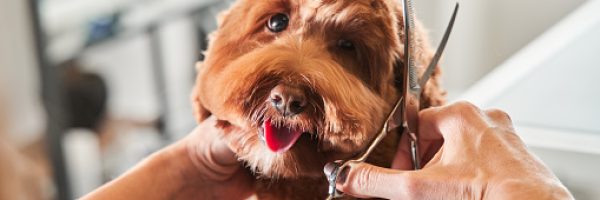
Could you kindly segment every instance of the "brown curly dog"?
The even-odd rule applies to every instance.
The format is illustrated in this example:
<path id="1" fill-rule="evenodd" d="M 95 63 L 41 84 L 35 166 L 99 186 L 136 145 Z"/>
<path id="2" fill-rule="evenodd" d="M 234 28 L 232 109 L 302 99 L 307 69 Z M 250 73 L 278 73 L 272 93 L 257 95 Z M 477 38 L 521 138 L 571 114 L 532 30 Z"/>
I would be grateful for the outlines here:
<path id="1" fill-rule="evenodd" d="M 395 61 L 403 55 L 402 10 L 399 4 L 392 0 L 239 0 L 220 17 L 218 30 L 211 35 L 205 61 L 197 65 L 198 73 L 196 86 L 192 96 L 196 117 L 200 121 L 211 115 L 215 115 L 224 127 L 232 125 L 251 130 L 249 134 L 236 134 L 222 135 L 223 139 L 233 142 L 233 150 L 257 178 L 256 185 L 257 196 L 261 199 L 323 199 L 326 195 L 327 185 L 322 170 L 325 163 L 339 159 L 347 159 L 362 151 L 380 128 L 386 114 L 400 93 L 397 81 L 402 69 L 395 69 Z M 445 93 L 439 86 L 440 72 L 438 67 L 433 74 L 423 93 L 422 104 L 428 107 L 443 104 Z M 371 157 L 369 162 L 389 167 L 398 142 L 398 134 L 390 134 Z M 428 45 L 426 35 L 421 25 L 417 22 L 416 33 L 418 66 L 422 72 L 433 55 Z"/>

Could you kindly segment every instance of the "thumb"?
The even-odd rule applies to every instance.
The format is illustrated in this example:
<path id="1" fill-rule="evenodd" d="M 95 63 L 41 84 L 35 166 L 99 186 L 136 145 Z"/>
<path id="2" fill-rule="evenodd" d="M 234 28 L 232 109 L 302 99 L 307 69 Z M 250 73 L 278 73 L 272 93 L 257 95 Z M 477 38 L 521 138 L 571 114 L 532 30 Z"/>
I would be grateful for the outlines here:
<path id="1" fill-rule="evenodd" d="M 215 128 L 208 119 L 195 129 L 187 140 L 188 151 L 193 163 L 204 177 L 213 181 L 223 181 L 229 179 L 239 168 L 239 164 L 234 154 L 228 146 L 226 142 L 220 138 L 219 133 L 221 130 Z"/>
<path id="2" fill-rule="evenodd" d="M 211 146 L 210 152 L 212 153 L 211 158 L 212 156 L 214 163 L 223 166 L 235 166 L 239 165 L 239 162 L 235 154 L 227 144 L 223 141 L 215 141 Z"/>
<path id="3" fill-rule="evenodd" d="M 337 185 L 337 189 L 349 195 L 361 198 L 373 198 L 396 199 L 401 199 L 410 198 L 409 193 L 410 190 L 415 187 L 414 175 L 419 172 L 407 171 L 402 171 L 384 168 L 379 167 L 364 163 L 352 163 L 345 170 L 341 172 Z"/>
<path id="4" fill-rule="evenodd" d="M 213 117 L 210 117 L 203 122 L 194 132 L 203 137 L 201 138 L 196 138 L 197 142 L 201 139 L 206 147 L 210 147 L 207 150 L 208 155 L 206 155 L 211 163 L 221 166 L 235 166 L 239 165 L 237 158 L 230 145 L 231 142 L 227 141 L 222 135 L 237 133 L 243 131 L 231 125 L 226 122 L 220 121 Z M 202 147 L 202 144 L 198 145 Z"/>

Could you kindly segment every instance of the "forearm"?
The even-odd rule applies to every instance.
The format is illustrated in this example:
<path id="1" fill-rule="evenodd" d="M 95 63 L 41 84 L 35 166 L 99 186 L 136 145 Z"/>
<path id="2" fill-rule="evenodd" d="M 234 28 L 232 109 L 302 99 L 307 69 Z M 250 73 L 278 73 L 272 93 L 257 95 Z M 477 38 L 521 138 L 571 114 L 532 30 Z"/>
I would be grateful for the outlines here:
<path id="1" fill-rule="evenodd" d="M 216 127 L 216 121 L 213 117 L 203 122 L 185 138 L 166 148 L 155 153 L 149 157 L 125 174 L 84 197 L 83 199 L 154 199 L 158 200 L 165 199 L 244 199 L 253 194 L 252 177 L 240 168 L 240 164 L 225 142 L 220 139 L 220 131 L 227 131 Z M 237 129 L 229 131 L 242 131 Z"/>
<path id="2" fill-rule="evenodd" d="M 179 142 L 157 152 L 147 158 L 125 174 L 87 195 L 82 199 L 176 199 L 182 195 L 188 195 L 194 190 L 189 188 L 193 185 L 187 181 L 190 179 L 185 177 L 195 174 L 194 167 L 191 161 L 185 146 Z"/>

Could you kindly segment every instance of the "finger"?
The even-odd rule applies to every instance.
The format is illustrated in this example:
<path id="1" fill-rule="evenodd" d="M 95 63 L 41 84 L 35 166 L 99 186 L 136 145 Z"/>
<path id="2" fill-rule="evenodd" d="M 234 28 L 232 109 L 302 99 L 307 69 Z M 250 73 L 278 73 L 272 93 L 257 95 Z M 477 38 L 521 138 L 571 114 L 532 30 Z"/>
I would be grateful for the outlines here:
<path id="1" fill-rule="evenodd" d="M 484 111 L 488 119 L 491 126 L 493 126 L 507 129 L 508 130 L 514 130 L 511 118 L 510 117 L 507 113 L 501 110 L 497 109 L 489 109 Z"/>
<path id="2" fill-rule="evenodd" d="M 433 141 L 428 141 L 424 144 L 420 146 L 421 162 L 422 168 L 426 168 L 431 164 L 429 163 L 434 163 L 433 159 L 441 150 L 444 143 L 444 141 L 442 140 L 435 140 Z"/>
<path id="3" fill-rule="evenodd" d="M 209 132 L 214 132 L 209 136 L 212 138 L 210 142 L 210 151 L 212 154 L 213 159 L 215 163 L 221 165 L 225 166 L 232 165 L 238 165 L 239 163 L 235 154 L 232 150 L 231 146 L 231 142 L 227 140 L 222 137 L 224 135 L 231 134 L 237 132 L 241 132 L 242 130 L 230 124 L 225 121 L 218 120 L 214 117 L 210 117 L 201 125 L 205 125 L 204 131 Z"/>
<path id="4" fill-rule="evenodd" d="M 212 142 L 211 148 L 212 156 L 215 163 L 216 164 L 224 166 L 236 165 L 240 164 L 239 163 L 235 154 L 231 149 L 225 142 L 221 140 L 218 140 L 213 143 Z"/>
<path id="5" fill-rule="evenodd" d="M 484 113 L 476 106 L 468 102 L 458 102 L 447 106 L 424 110 L 420 114 L 419 134 L 423 137 L 435 137 L 440 135 L 444 138 L 445 142 L 451 143 L 458 142 L 462 142 L 461 140 L 455 141 L 466 136 L 459 136 L 456 134 L 478 134 L 478 132 L 473 130 L 482 130 L 489 127 L 489 123 Z"/>
<path id="6" fill-rule="evenodd" d="M 201 122 L 208 118 L 211 114 L 210 112 L 203 107 L 200 101 L 200 92 L 199 85 L 195 84 L 192 89 L 192 91 L 190 96 L 194 118 L 197 120 L 195 121 L 199 123 Z M 196 82 L 198 83 L 200 82 L 199 78 L 201 77 L 197 75 Z M 197 64 L 197 68 L 201 65 L 199 64 L 201 63 Z"/>
<path id="7" fill-rule="evenodd" d="M 419 113 L 419 139 L 442 139 L 442 132 L 439 127 L 439 125 L 444 116 L 443 115 L 443 111 L 448 108 L 444 107 L 431 107 L 433 108 L 428 108 L 424 110 Z"/>
<path id="8" fill-rule="evenodd" d="M 223 181 L 229 179 L 240 167 L 234 154 L 224 140 L 220 138 L 221 129 L 216 128 L 216 121 L 213 116 L 200 124 L 193 132 L 188 140 L 188 146 L 191 158 L 200 171 L 207 179 L 215 181 Z"/>
<path id="9" fill-rule="evenodd" d="M 210 112 L 203 107 L 199 100 L 200 99 L 194 99 L 194 101 L 192 103 L 193 109 L 193 113 L 194 117 L 196 120 L 196 122 L 200 123 L 212 115 L 211 112 Z"/>
<path id="10" fill-rule="evenodd" d="M 444 141 L 441 133 L 440 126 L 441 121 L 440 118 L 444 111 L 448 109 L 447 107 L 434 107 L 423 110 L 419 114 L 419 124 L 418 143 L 420 151 L 419 152 L 419 159 L 424 167 L 433 157 L 441 147 Z M 410 143 L 408 135 L 402 135 L 392 164 L 392 169 L 413 170 L 413 166 L 410 148 Z"/>
<path id="11" fill-rule="evenodd" d="M 346 171 L 342 172 L 337 185 L 337 189 L 349 195 L 362 198 L 374 198 L 397 199 L 406 198 L 408 197 L 407 188 L 409 188 L 408 177 L 408 172 L 406 172 L 378 167 L 364 163 L 358 164 L 350 164 Z"/>
<path id="12" fill-rule="evenodd" d="M 451 138 L 456 133 L 460 133 L 464 125 L 463 121 L 481 118 L 482 114 L 480 109 L 468 102 L 463 101 L 440 107 L 434 107 L 423 110 L 419 114 L 419 133 L 420 138 L 430 139 Z M 484 120 L 479 120 L 479 123 L 484 123 Z"/>
<path id="13" fill-rule="evenodd" d="M 349 169 L 345 178 L 339 177 L 340 182 L 336 185 L 337 189 L 348 195 L 360 198 L 406 199 L 444 199 L 450 197 L 458 199 L 466 199 L 468 194 L 464 184 L 459 179 L 457 182 L 457 172 L 444 166 L 437 166 L 433 168 L 416 171 L 407 171 L 395 170 L 378 167 L 364 163 L 351 164 Z"/>
<path id="14" fill-rule="evenodd" d="M 197 84 L 194 84 L 192 88 L 191 93 L 189 97 L 191 101 L 192 107 L 194 109 L 192 109 L 194 116 L 198 120 L 198 117 L 200 109 L 199 107 L 200 105 L 198 86 Z M 196 121 L 199 122 L 201 122 L 200 121 Z"/>
<path id="15" fill-rule="evenodd" d="M 398 145 L 394 159 L 392 162 L 391 168 L 393 169 L 408 170 L 412 170 L 413 167 L 411 155 L 409 148 L 410 146 L 409 141 L 409 137 L 403 134 Z"/>
<path id="16" fill-rule="evenodd" d="M 409 170 L 413 170 L 414 167 L 410 150 L 409 137 L 404 135 L 402 135 L 393 161 L 391 167 L 392 169 Z M 438 139 L 430 139 L 420 138 L 418 141 L 419 155 L 419 159 L 421 164 L 424 169 L 428 164 L 438 152 L 441 148 L 444 142 L 444 141 L 441 137 Z"/>

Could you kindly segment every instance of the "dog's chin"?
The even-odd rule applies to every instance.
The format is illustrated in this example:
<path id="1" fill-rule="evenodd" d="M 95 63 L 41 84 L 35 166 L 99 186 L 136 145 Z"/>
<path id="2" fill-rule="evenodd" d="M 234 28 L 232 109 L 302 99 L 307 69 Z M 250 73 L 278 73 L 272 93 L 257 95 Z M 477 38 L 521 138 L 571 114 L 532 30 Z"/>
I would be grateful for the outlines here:
<path id="1" fill-rule="evenodd" d="M 256 175 L 262 178 L 284 178 L 288 179 L 301 178 L 322 178 L 323 174 L 323 168 L 326 163 L 340 159 L 348 159 L 356 153 L 350 152 L 343 153 L 332 150 L 324 149 L 324 145 L 328 143 L 327 138 L 319 137 L 318 128 L 305 130 L 298 130 L 289 126 L 271 123 L 268 119 L 260 123 L 262 125 L 256 128 L 256 143 L 252 144 L 250 149 L 239 156 L 254 171 Z"/>

